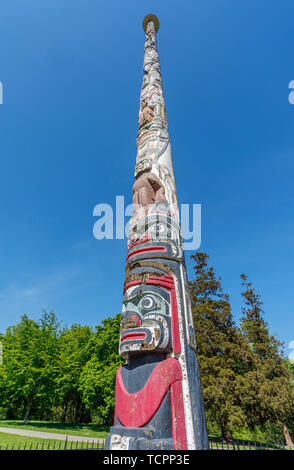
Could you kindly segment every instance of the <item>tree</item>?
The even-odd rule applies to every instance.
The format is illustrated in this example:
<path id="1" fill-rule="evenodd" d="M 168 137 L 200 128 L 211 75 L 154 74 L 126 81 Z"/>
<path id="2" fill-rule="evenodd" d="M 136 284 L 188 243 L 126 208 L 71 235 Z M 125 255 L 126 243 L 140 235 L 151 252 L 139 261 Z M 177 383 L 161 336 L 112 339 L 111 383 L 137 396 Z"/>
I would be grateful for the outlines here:
<path id="1" fill-rule="evenodd" d="M 2 368 L 2 396 L 7 405 L 8 410 L 17 407 L 24 406 L 24 421 L 26 424 L 33 406 L 37 407 L 42 404 L 49 408 L 54 398 L 55 392 L 54 382 L 56 374 L 56 362 L 58 354 L 57 341 L 58 322 L 53 312 L 48 313 L 44 312 L 39 322 L 29 319 L 27 315 L 23 315 L 20 322 L 16 325 L 9 327 L 2 339 L 3 345 L 4 362 Z"/>
<path id="2" fill-rule="evenodd" d="M 60 324 L 53 312 L 48 313 L 44 312 L 41 318 L 37 321 L 32 320 L 26 315 L 22 316 L 20 322 L 8 328 L 0 338 L 3 344 L 4 361 L 0 366 L 0 397 L 1 403 L 0 414 L 7 419 L 16 419 L 23 418 L 26 423 L 31 416 L 38 419 L 61 417 L 62 421 L 81 422 L 91 422 L 91 415 L 98 415 L 101 423 L 110 423 L 113 414 L 114 404 L 114 389 L 116 370 L 123 361 L 118 354 L 120 315 L 105 320 L 94 329 L 90 327 L 76 324 L 61 329 Z"/>
<path id="3" fill-rule="evenodd" d="M 102 321 L 102 324 L 96 327 L 96 331 L 89 344 L 89 349 L 91 357 L 85 366 L 81 374 L 79 390 L 81 391 L 83 400 L 90 409 L 98 412 L 99 417 L 101 424 L 111 424 L 113 420 L 114 412 L 115 380 L 117 368 L 125 362 L 118 354 L 119 333 L 121 317 L 118 313 L 114 318 L 108 318 Z"/>
<path id="4" fill-rule="evenodd" d="M 64 328 L 61 332 L 59 340 L 60 346 L 60 352 L 58 364 L 58 375 L 56 381 L 56 386 L 58 401 L 62 406 L 61 420 L 65 422 L 68 418 L 72 421 L 79 422 L 89 421 L 91 419 L 85 405 L 82 401 L 82 397 L 79 388 L 81 374 L 88 361 L 92 358 L 89 349 L 89 345 L 94 331 L 88 326 L 82 326 L 79 324 L 74 324 L 69 328 Z"/>
<path id="5" fill-rule="evenodd" d="M 243 274 L 241 276 L 243 289 L 242 294 L 245 304 L 242 310 L 244 315 L 241 319 L 241 329 L 244 336 L 248 342 L 254 354 L 250 370 L 247 376 L 255 380 L 255 398 L 250 402 L 251 412 L 248 416 L 248 423 L 254 415 L 254 425 L 257 421 L 262 426 L 267 422 L 279 424 L 283 430 L 287 445 L 293 447 L 293 443 L 288 428 L 294 417 L 294 392 L 292 383 L 290 370 L 283 357 L 283 344 L 269 332 L 268 326 L 263 317 L 264 312 L 262 307 L 263 303 L 260 299 L 260 295 L 256 293 L 254 288 L 248 280 L 247 276 Z M 248 396 L 243 396 L 244 407 L 248 402 Z"/>
<path id="6" fill-rule="evenodd" d="M 213 268 L 208 266 L 207 262 L 209 255 L 199 252 L 191 256 L 194 262 L 195 279 L 189 283 L 190 287 L 192 310 L 196 335 L 197 354 L 199 363 L 206 412 L 208 420 L 216 423 L 220 429 L 222 437 L 228 440 L 232 438 L 232 428 L 240 426 L 244 426 L 246 422 L 246 416 L 240 398 L 246 383 L 239 379 L 248 371 L 248 364 L 252 359 L 252 354 L 233 320 L 228 295 L 224 293 L 221 284 L 221 278 L 217 279 Z"/>

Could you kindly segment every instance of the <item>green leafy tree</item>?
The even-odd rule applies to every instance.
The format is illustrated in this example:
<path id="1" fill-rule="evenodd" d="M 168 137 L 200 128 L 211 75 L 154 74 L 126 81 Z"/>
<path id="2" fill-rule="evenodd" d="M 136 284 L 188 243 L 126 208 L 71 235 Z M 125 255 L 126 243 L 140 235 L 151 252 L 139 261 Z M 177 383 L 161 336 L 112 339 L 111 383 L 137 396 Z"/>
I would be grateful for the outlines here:
<path id="1" fill-rule="evenodd" d="M 94 329 L 89 327 L 76 324 L 61 329 L 56 317 L 53 312 L 48 313 L 44 312 L 39 321 L 30 320 L 27 315 L 22 316 L 20 322 L 8 328 L 0 338 L 3 344 L 3 352 L 4 360 L 0 367 L 0 398 L 1 402 L 0 415 L 7 419 L 24 418 L 25 423 L 32 416 L 36 419 L 54 419 L 58 418 L 65 421 L 78 422 L 91 422 L 91 414 L 98 415 L 101 423 L 110 423 L 113 414 L 115 381 L 116 370 L 123 361 L 118 355 L 118 347 L 120 316 L 106 319 Z"/>
<path id="2" fill-rule="evenodd" d="M 112 318 L 108 318 L 101 322 L 103 323 L 96 327 L 96 332 L 92 337 L 89 346 L 91 357 L 85 366 L 81 374 L 79 390 L 81 391 L 83 400 L 91 410 L 98 412 L 99 419 L 101 424 L 112 424 L 114 413 L 115 381 L 116 373 L 118 368 L 124 361 L 118 354 L 120 322 L 121 318 L 119 314 Z"/>
<path id="3" fill-rule="evenodd" d="M 58 400 L 62 407 L 61 420 L 64 421 L 85 422 L 91 419 L 89 412 L 82 400 L 80 389 L 79 391 L 80 377 L 83 369 L 91 358 L 91 354 L 89 350 L 89 345 L 93 332 L 92 328 L 78 324 L 74 324 L 69 328 L 64 328 L 61 332 L 59 340 L 60 352 L 58 364 L 58 374 L 56 380 L 56 388 Z"/>
<path id="4" fill-rule="evenodd" d="M 24 421 L 26 424 L 33 406 L 38 407 L 50 407 L 54 399 L 55 393 L 56 362 L 58 357 L 58 353 L 57 338 L 59 325 L 53 312 L 47 313 L 45 312 L 38 323 L 29 319 L 27 315 L 23 315 L 20 322 L 16 325 L 9 327 L 2 339 L 3 343 L 3 364 L 1 369 L 2 395 L 8 411 L 23 404 L 24 406 Z"/>

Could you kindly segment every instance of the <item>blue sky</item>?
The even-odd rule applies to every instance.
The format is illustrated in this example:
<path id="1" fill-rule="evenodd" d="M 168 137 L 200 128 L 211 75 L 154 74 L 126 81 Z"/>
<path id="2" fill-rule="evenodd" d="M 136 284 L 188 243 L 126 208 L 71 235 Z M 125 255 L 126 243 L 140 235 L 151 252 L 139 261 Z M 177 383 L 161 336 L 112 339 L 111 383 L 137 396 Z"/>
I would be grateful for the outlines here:
<path id="1" fill-rule="evenodd" d="M 0 4 L 0 80 L 3 84 L 4 102 L 0 107 L 0 150 L 1 160 L 0 183 L 0 332 L 17 321 L 24 312 L 37 319 L 43 309 L 53 309 L 65 325 L 74 322 L 93 325 L 121 310 L 126 240 L 95 240 L 92 234 L 94 221 L 93 208 L 98 203 L 114 204 L 116 195 L 124 195 L 130 204 L 136 153 L 137 118 L 141 83 L 144 40 L 142 21 L 146 14 L 152 12 L 158 15 L 160 22 L 158 41 L 179 202 L 202 204 L 202 250 L 210 254 L 211 263 L 222 278 L 224 289 L 230 294 L 235 320 L 240 316 L 241 304 L 239 275 L 246 272 L 262 297 L 270 330 L 288 345 L 294 338 L 293 315 L 293 246 L 294 238 L 293 201 L 294 107 L 288 102 L 288 84 L 294 77 L 293 44 L 293 0 L 213 0 L 109 1 L 85 0 L 11 0 Z M 188 275 L 192 276 L 192 266 L 187 251 Z"/>

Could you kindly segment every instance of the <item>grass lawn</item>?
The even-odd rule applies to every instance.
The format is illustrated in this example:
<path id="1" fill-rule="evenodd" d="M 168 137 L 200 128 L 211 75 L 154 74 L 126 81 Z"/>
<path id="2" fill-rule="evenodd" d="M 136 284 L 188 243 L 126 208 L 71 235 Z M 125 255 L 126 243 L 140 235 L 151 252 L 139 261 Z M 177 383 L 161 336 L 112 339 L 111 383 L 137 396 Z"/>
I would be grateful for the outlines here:
<path id="1" fill-rule="evenodd" d="M 78 442 L 69 442 L 51 439 L 43 439 L 31 437 L 21 436 L 16 435 L 12 434 L 0 433 L 0 456 L 1 454 L 1 450 L 55 450 L 64 449 L 66 444 L 66 449 L 85 449 L 88 445 L 86 443 Z M 93 443 L 89 443 L 88 448 L 91 449 Z M 97 444 L 94 444 L 94 448 L 97 449 Z"/>
<path id="2" fill-rule="evenodd" d="M 106 438 L 109 432 L 109 426 L 101 426 L 94 424 L 78 424 L 58 422 L 34 421 L 29 421 L 26 425 L 20 420 L 0 420 L 0 427 L 4 427 L 17 428 L 38 431 L 67 434 L 74 435 L 82 436 L 92 438 Z"/>

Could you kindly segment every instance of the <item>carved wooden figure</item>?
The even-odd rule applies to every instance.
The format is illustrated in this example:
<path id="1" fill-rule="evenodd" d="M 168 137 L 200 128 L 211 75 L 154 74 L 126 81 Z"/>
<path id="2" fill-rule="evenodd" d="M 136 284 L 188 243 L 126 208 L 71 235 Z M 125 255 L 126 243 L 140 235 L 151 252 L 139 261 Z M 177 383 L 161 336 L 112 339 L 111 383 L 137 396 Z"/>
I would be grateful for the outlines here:
<path id="1" fill-rule="evenodd" d="M 121 327 L 119 353 L 125 356 L 126 364 L 118 369 L 116 381 L 114 424 L 106 441 L 106 449 L 132 449 L 153 450 L 168 449 L 184 450 L 189 449 L 209 449 L 199 370 L 196 355 L 195 339 L 180 226 L 170 145 L 156 41 L 156 33 L 159 26 L 158 19 L 153 15 L 148 15 L 143 22 L 146 38 L 143 70 L 144 74 L 140 103 L 137 162 L 135 172 L 136 180 L 133 189 L 133 201 L 136 206 L 130 225 Z"/>

